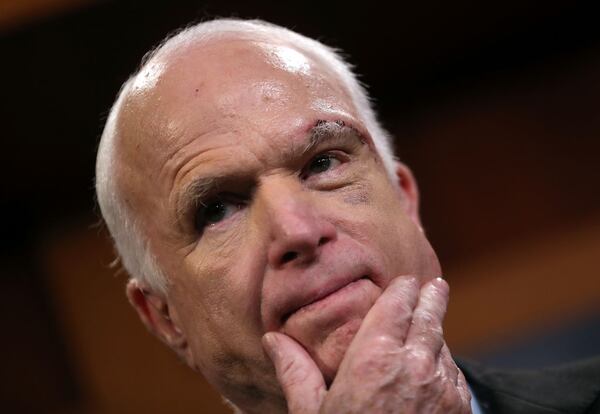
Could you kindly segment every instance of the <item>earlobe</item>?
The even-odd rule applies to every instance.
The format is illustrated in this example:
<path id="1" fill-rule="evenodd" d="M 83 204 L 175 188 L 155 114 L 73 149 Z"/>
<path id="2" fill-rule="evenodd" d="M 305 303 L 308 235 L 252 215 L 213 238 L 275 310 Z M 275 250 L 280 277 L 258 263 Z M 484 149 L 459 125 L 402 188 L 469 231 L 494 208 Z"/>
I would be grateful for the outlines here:
<path id="1" fill-rule="evenodd" d="M 395 169 L 397 181 L 401 195 L 406 206 L 407 213 L 412 220 L 421 228 L 421 226 L 419 211 L 419 192 L 417 184 L 411 170 L 404 164 L 397 161 L 395 164 Z"/>
<path id="2" fill-rule="evenodd" d="M 188 344 L 185 336 L 171 314 L 171 310 L 165 295 L 156 293 L 136 279 L 132 279 L 127 283 L 126 292 L 129 301 L 136 311 L 141 320 L 148 330 L 160 339 L 189 363 L 191 363 Z"/>

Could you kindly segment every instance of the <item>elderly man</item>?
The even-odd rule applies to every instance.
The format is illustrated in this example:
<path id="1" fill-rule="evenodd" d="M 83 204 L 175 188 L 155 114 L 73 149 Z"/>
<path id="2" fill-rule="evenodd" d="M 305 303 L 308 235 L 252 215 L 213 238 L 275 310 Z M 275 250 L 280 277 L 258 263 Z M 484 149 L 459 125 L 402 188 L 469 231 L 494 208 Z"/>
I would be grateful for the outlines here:
<path id="1" fill-rule="evenodd" d="M 409 169 L 392 156 L 389 137 L 377 122 L 365 92 L 342 59 L 331 49 L 289 30 L 257 21 L 217 20 L 192 26 L 167 40 L 148 56 L 140 70 L 125 83 L 108 118 L 97 155 L 97 194 L 101 209 L 126 269 L 131 276 L 126 293 L 145 325 L 194 369 L 199 371 L 243 413 L 391 413 L 471 413 L 469 388 L 443 340 L 442 323 L 448 301 L 448 286 L 441 278 L 440 264 L 420 225 L 417 186 Z"/>

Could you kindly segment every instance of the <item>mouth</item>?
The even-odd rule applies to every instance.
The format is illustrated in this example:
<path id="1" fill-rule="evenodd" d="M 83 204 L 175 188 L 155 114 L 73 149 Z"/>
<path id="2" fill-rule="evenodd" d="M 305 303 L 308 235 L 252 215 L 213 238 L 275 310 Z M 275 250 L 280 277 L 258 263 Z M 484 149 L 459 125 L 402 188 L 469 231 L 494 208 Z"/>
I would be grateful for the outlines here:
<path id="1" fill-rule="evenodd" d="M 313 311 L 321 307 L 325 307 L 329 302 L 333 302 L 338 297 L 350 292 L 352 290 L 359 287 L 363 283 L 371 279 L 368 274 L 352 280 L 347 283 L 340 285 L 335 285 L 316 294 L 311 296 L 287 312 L 282 316 L 281 323 L 282 327 L 287 322 L 290 317 Z"/>

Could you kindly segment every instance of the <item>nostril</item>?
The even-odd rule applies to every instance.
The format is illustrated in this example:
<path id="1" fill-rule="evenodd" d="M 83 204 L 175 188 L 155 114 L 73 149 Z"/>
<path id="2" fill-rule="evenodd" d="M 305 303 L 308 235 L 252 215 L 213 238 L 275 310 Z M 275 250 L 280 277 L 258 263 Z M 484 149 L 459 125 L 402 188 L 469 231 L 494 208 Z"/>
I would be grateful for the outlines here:
<path id="1" fill-rule="evenodd" d="M 318 246 L 321 246 L 329 241 L 329 239 L 327 237 L 323 237 L 319 239 Z"/>
<path id="2" fill-rule="evenodd" d="M 282 264 L 288 263 L 298 257 L 298 253 L 293 251 L 288 251 L 290 252 L 286 252 L 282 257 Z"/>

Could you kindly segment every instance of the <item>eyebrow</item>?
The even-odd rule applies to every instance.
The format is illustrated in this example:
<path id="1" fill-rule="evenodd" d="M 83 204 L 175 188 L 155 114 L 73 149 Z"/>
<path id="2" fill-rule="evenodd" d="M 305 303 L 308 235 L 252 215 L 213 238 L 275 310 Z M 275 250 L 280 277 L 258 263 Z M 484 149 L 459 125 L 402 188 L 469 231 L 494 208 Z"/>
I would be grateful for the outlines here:
<path id="1" fill-rule="evenodd" d="M 222 176 L 206 176 L 196 178 L 183 188 L 178 194 L 176 201 L 176 213 L 178 221 L 183 219 L 188 211 L 192 208 L 196 208 L 201 205 L 204 205 L 205 200 L 218 192 L 219 188 L 221 188 L 227 183 L 235 180 L 234 176 Z"/>
<path id="2" fill-rule="evenodd" d="M 198 177 L 193 180 L 182 189 L 178 194 L 176 201 L 176 207 L 177 221 L 182 220 L 191 209 L 203 205 L 203 201 L 212 196 L 219 193 L 219 189 L 229 187 L 229 184 L 234 183 L 247 182 L 248 187 L 252 187 L 251 182 L 255 180 L 249 178 L 243 171 L 234 171 L 236 172 Z M 305 157 L 313 151 L 319 146 L 329 142 L 350 137 L 354 137 L 358 143 L 363 144 L 367 143 L 367 140 L 359 130 L 351 126 L 340 120 L 333 121 L 319 120 L 308 130 L 305 140 L 308 141 L 304 147 L 300 149 L 293 145 L 284 155 L 283 160 L 291 160 Z"/>
<path id="3" fill-rule="evenodd" d="M 311 152 L 314 148 L 323 143 L 326 142 L 344 137 L 348 135 L 352 135 L 359 140 L 361 144 L 365 144 L 367 140 L 362 133 L 355 128 L 347 125 L 344 121 L 340 120 L 332 121 L 318 120 L 315 124 L 309 131 L 308 136 L 309 136 L 307 145 L 303 150 L 301 156 Z"/>

